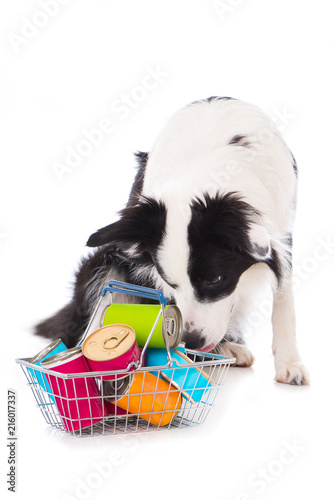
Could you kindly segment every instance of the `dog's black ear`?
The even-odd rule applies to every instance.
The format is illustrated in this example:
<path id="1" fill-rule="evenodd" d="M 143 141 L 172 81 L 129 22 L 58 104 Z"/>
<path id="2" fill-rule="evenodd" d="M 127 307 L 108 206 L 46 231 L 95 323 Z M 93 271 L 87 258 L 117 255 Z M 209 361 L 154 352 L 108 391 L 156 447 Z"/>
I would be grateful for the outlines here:
<path id="1" fill-rule="evenodd" d="M 135 205 L 124 208 L 120 213 L 121 217 L 118 221 L 98 230 L 98 231 L 91 235 L 87 242 L 87 246 L 91 247 L 95 247 L 113 243 L 125 248 L 135 247 L 136 251 L 141 252 L 158 246 L 164 234 L 166 222 L 166 208 L 164 204 L 151 198 L 142 197 L 142 200 Z"/>
<path id="2" fill-rule="evenodd" d="M 223 248 L 246 255 L 251 258 L 251 261 L 266 261 L 270 260 L 272 251 L 271 247 L 270 236 L 262 224 L 261 214 L 243 199 L 239 193 L 231 192 L 222 196 L 218 195 L 212 197 L 207 194 L 204 195 L 203 199 L 195 199 L 191 205 L 192 216 L 188 231 L 190 240 L 193 247 L 199 245 L 203 239 L 210 241 L 218 247 Z"/>

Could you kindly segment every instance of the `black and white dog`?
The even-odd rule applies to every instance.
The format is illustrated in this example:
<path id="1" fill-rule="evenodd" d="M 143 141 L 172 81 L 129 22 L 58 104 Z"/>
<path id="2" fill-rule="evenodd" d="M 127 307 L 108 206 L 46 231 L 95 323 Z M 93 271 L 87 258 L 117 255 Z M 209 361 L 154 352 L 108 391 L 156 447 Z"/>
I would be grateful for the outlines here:
<path id="1" fill-rule="evenodd" d="M 296 199 L 297 169 L 294 158 L 278 131 L 265 114 L 255 107 L 235 99 L 214 97 L 189 105 L 174 115 L 159 135 L 150 153 L 137 153 L 139 167 L 127 205 L 120 213 L 119 220 L 99 230 L 88 238 L 87 246 L 99 248 L 92 255 L 84 259 L 77 274 L 72 302 L 52 317 L 36 326 L 36 334 L 52 338 L 61 337 L 68 347 L 75 345 L 85 328 L 102 290 L 110 278 L 159 289 L 180 308 L 184 319 L 184 339 L 188 347 L 236 357 L 238 366 L 251 366 L 254 358 L 245 345 L 243 334 L 244 315 L 256 287 L 265 279 L 270 281 L 273 292 L 273 346 L 277 381 L 299 385 L 308 383 L 308 374 L 301 362 L 296 343 L 294 302 L 291 282 L 292 234 Z"/>

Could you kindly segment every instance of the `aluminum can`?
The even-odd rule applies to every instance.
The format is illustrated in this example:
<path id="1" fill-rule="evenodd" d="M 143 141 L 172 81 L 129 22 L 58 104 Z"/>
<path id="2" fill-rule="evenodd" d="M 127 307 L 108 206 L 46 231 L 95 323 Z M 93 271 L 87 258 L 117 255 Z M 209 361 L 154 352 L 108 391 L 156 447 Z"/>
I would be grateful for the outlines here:
<path id="1" fill-rule="evenodd" d="M 160 377 L 162 377 L 166 380 L 172 382 L 181 392 L 183 396 L 193 403 L 199 402 L 208 388 L 212 387 L 215 383 L 202 368 L 204 367 L 192 366 L 193 362 L 185 353 L 182 343 L 179 348 L 171 350 L 171 356 L 173 360 L 173 364 L 171 368 L 167 367 L 159 370 Z M 167 364 L 167 354 L 165 349 L 153 349 L 149 348 L 147 351 L 147 366 L 162 366 Z M 155 374 L 159 372 L 151 372 Z M 182 365 L 187 365 L 183 367 Z"/>
<path id="2" fill-rule="evenodd" d="M 67 350 L 67 348 L 61 339 L 57 339 L 44 348 L 29 360 L 29 362 L 36 365 L 42 367 L 41 362 L 56 354 Z M 47 392 L 52 402 L 55 402 L 50 386 L 44 373 L 39 371 L 28 368 L 28 370 L 36 381 L 39 383 L 43 390 Z"/>
<path id="3" fill-rule="evenodd" d="M 103 327 L 97 330 L 87 337 L 82 345 L 82 351 L 90 367 L 91 371 L 98 372 L 124 370 L 124 375 L 120 374 L 117 375 L 108 373 L 102 376 L 102 380 L 110 380 L 119 379 L 119 377 L 126 376 L 128 371 L 132 371 L 138 366 L 141 354 L 140 350 L 136 341 L 136 335 L 134 329 L 127 325 L 123 324 L 111 324 Z"/>
<path id="4" fill-rule="evenodd" d="M 106 311 L 104 318 L 104 325 L 116 323 L 123 323 L 129 325 L 135 330 L 137 342 L 140 348 L 144 346 L 158 314 L 161 309 L 161 305 L 131 304 L 112 304 Z M 164 311 L 166 322 L 164 327 L 162 317 L 160 318 L 149 342 L 149 347 L 165 347 L 164 334 L 163 330 L 166 325 L 166 335 L 168 335 L 169 343 L 170 348 L 174 348 L 180 343 L 183 331 L 183 322 L 181 313 L 178 307 L 174 305 L 166 306 Z"/>
<path id="5" fill-rule="evenodd" d="M 116 405 L 129 413 L 132 413 L 154 425 L 159 427 L 168 425 L 177 414 L 181 406 L 182 400 L 181 392 L 172 384 L 160 378 L 149 372 L 135 372 L 129 389 L 125 395 L 116 401 Z"/>
<path id="6" fill-rule="evenodd" d="M 81 347 L 75 347 L 63 352 L 55 355 L 42 362 L 42 367 L 57 372 L 64 374 L 82 374 L 87 376 L 71 378 L 65 378 L 59 377 L 50 373 L 45 373 L 54 394 L 57 407 L 62 418 L 66 430 L 72 432 L 89 427 L 102 420 L 108 413 L 103 402 L 94 377 L 89 376 L 90 368 L 84 356 L 83 356 Z"/>

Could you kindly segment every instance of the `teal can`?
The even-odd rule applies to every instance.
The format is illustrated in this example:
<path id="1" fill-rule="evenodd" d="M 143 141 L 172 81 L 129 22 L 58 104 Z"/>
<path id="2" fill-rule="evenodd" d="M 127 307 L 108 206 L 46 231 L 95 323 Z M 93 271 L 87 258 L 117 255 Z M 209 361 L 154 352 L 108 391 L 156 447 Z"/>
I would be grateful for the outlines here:
<path id="1" fill-rule="evenodd" d="M 57 339 L 43 349 L 29 360 L 30 363 L 40 367 L 42 367 L 41 362 L 54 355 L 67 350 L 67 348 L 61 339 Z M 55 402 L 50 386 L 44 373 L 33 369 L 28 367 L 28 370 L 32 376 L 35 381 L 36 379 L 38 383 L 42 388 L 42 389 L 48 393 L 50 398 L 52 402 Z"/>
<path id="2" fill-rule="evenodd" d="M 167 353 L 166 349 L 160 348 L 147 348 L 146 367 L 163 367 L 156 371 L 152 371 L 152 373 L 170 382 L 181 391 L 182 395 L 192 403 L 198 403 L 202 398 L 208 388 L 212 387 L 215 383 L 202 368 L 204 367 L 193 366 L 193 361 L 187 356 L 183 345 L 182 344 L 176 348 L 170 350 L 173 363 L 171 368 L 163 366 L 167 365 Z"/>

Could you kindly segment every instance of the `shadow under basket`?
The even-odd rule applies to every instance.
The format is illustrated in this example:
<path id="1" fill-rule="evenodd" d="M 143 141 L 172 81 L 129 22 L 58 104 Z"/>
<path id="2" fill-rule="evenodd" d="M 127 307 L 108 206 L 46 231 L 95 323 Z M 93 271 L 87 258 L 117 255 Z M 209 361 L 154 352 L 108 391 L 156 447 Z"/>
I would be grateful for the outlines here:
<path id="1" fill-rule="evenodd" d="M 76 436 L 89 436 L 140 432 L 183 427 L 203 423 L 214 404 L 219 391 L 223 386 L 228 369 L 235 359 L 186 349 L 185 353 L 193 362 L 180 364 L 173 358 L 173 365 L 141 367 L 130 373 L 115 371 L 91 372 L 79 374 L 64 374 L 29 363 L 29 359 L 17 359 L 38 406 L 48 424 L 57 429 Z"/>

